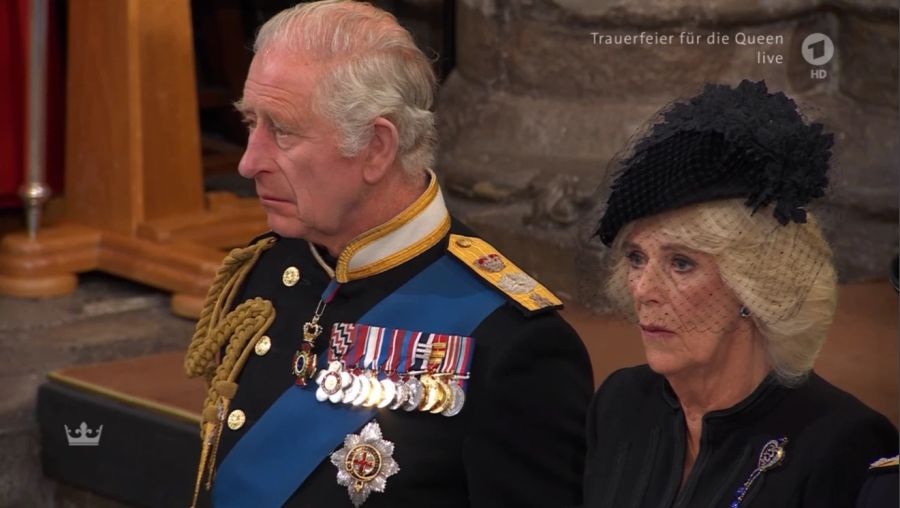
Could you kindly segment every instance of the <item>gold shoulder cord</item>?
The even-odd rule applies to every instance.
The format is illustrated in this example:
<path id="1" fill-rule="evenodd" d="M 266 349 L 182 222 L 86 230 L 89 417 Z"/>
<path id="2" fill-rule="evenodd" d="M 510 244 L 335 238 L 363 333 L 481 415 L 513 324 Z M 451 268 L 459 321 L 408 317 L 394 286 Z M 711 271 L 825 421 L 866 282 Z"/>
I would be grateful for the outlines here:
<path id="1" fill-rule="evenodd" d="M 264 250 L 272 246 L 275 240 L 271 238 L 266 238 L 249 247 L 231 250 L 218 270 L 208 293 L 184 361 L 185 371 L 189 377 L 205 376 L 208 388 L 201 416 L 201 434 L 202 446 L 191 508 L 195 507 L 204 474 L 208 470 L 206 489 L 211 488 L 214 471 L 216 451 L 229 403 L 237 391 L 236 379 L 256 343 L 269 327 L 276 316 L 272 302 L 258 297 L 245 301 L 226 314 L 244 281 Z M 224 355 L 218 366 L 214 365 L 216 355 L 227 342 Z"/>

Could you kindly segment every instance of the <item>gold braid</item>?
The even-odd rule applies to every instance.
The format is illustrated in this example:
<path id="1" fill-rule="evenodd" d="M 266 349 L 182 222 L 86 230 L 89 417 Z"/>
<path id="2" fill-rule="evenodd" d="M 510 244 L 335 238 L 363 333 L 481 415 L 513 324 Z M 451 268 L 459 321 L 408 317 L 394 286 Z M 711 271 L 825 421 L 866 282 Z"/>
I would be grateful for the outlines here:
<path id="1" fill-rule="evenodd" d="M 192 505 L 196 505 L 203 476 L 209 463 L 207 489 L 211 487 L 217 447 L 229 402 L 237 391 L 236 379 L 255 344 L 275 319 L 275 311 L 271 301 L 255 298 L 245 301 L 229 312 L 242 284 L 262 253 L 274 243 L 274 238 L 265 238 L 246 248 L 234 249 L 227 255 L 219 269 L 209 290 L 184 361 L 184 368 L 189 377 L 205 376 L 208 390 L 201 415 L 201 434 L 202 446 Z M 215 366 L 215 357 L 224 345 L 225 351 L 220 363 Z"/>
<path id="2" fill-rule="evenodd" d="M 224 344 L 225 336 L 213 332 L 222 324 L 222 313 L 231 306 L 241 285 L 263 251 L 273 245 L 273 239 L 266 238 L 249 247 L 234 249 L 226 256 L 218 270 L 209 289 L 184 361 L 184 368 L 189 377 L 205 376 L 210 385 L 215 367 L 215 356 Z"/>

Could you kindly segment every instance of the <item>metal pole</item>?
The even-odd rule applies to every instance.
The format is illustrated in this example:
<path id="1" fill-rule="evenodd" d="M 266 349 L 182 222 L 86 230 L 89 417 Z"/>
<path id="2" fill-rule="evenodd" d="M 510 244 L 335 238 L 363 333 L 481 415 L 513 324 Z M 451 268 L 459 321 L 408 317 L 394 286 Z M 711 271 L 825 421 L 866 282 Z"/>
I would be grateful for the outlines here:
<path id="1" fill-rule="evenodd" d="M 28 167 L 25 182 L 18 192 L 25 205 L 27 230 L 30 238 L 35 239 L 39 228 L 43 205 L 50 196 L 51 191 L 45 182 L 45 111 L 46 89 L 47 35 L 48 0 L 32 0 L 30 48 L 28 132 Z"/>

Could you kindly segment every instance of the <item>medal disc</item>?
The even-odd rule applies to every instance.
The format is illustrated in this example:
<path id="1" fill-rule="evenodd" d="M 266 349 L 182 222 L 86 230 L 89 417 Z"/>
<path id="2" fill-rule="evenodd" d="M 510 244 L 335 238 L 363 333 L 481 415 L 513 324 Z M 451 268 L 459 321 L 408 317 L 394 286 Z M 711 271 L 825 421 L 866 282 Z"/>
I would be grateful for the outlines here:
<path id="1" fill-rule="evenodd" d="M 399 381 L 395 383 L 396 389 L 396 394 L 393 403 L 391 403 L 390 408 L 392 410 L 396 410 L 400 408 L 408 399 L 410 395 L 410 390 L 406 383 Z"/>
<path id="2" fill-rule="evenodd" d="M 368 398 L 362 403 L 366 407 L 373 407 L 380 403 L 383 393 L 383 389 L 381 384 L 374 374 L 370 373 L 368 377 L 370 384 L 370 392 Z"/>
<path id="3" fill-rule="evenodd" d="M 329 401 L 333 403 L 338 403 L 342 401 L 345 395 L 345 390 L 351 385 L 353 377 L 351 374 L 345 371 L 340 371 L 339 376 L 340 384 L 341 388 L 331 395 L 329 397 Z"/>
<path id="4" fill-rule="evenodd" d="M 388 406 L 393 402 L 397 392 L 396 384 L 390 378 L 386 378 L 380 381 L 382 389 L 382 396 L 377 405 L 378 408 L 384 408 Z"/>
<path id="5" fill-rule="evenodd" d="M 453 401 L 453 394 L 448 383 L 441 379 L 436 379 L 436 385 L 440 393 L 440 401 L 429 411 L 433 414 L 443 413 L 448 408 L 449 408 Z"/>
<path id="6" fill-rule="evenodd" d="M 359 394 L 361 390 L 361 383 L 358 376 L 350 374 L 352 378 L 351 382 L 347 390 L 345 390 L 342 400 L 343 403 L 348 404 L 352 403 Z"/>
<path id="7" fill-rule="evenodd" d="M 465 401 L 465 392 L 455 381 L 449 385 L 452 393 L 452 402 L 449 407 L 442 412 L 443 416 L 451 417 L 457 415 L 463 408 Z"/>
<path id="8" fill-rule="evenodd" d="M 429 411 L 435 407 L 435 405 L 439 403 L 439 398 L 441 394 L 435 379 L 429 375 L 424 375 L 420 381 L 423 388 L 423 396 L 418 408 L 421 411 Z"/>
<path id="9" fill-rule="evenodd" d="M 410 378 L 406 383 L 410 393 L 402 408 L 406 411 L 412 411 L 418 408 L 423 396 L 422 384 L 416 378 Z"/>
<path id="10" fill-rule="evenodd" d="M 341 374 L 337 371 L 329 370 L 321 377 L 319 385 L 322 389 L 329 397 L 341 390 L 342 386 Z"/>
<path id="11" fill-rule="evenodd" d="M 359 406 L 363 404 L 367 399 L 370 393 L 371 389 L 371 385 L 368 377 L 365 374 L 357 376 L 357 378 L 360 382 L 360 391 L 356 398 L 352 400 L 351 404 L 355 406 Z"/>

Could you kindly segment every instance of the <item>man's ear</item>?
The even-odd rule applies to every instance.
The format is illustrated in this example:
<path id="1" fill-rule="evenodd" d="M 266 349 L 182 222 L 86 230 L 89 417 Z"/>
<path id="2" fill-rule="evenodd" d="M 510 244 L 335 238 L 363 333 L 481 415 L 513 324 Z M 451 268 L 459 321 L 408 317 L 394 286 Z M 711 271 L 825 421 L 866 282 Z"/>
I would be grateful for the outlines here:
<path id="1" fill-rule="evenodd" d="M 365 165 L 363 172 L 364 182 L 374 184 L 380 181 L 397 162 L 397 154 L 399 147 L 399 137 L 397 129 L 393 123 L 383 117 L 379 117 L 374 120 L 374 132 L 367 147 Z"/>

